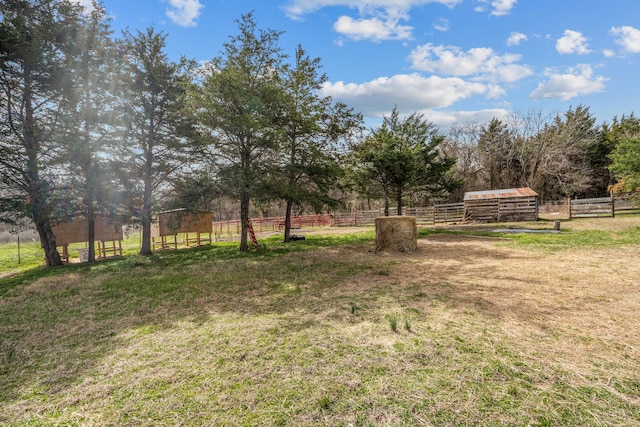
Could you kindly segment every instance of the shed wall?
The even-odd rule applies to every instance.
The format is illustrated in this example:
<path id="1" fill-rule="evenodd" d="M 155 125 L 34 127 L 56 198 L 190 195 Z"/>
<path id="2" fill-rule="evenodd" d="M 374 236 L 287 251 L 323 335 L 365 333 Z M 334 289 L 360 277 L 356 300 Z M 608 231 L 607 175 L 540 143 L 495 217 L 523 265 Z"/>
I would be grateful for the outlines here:
<path id="1" fill-rule="evenodd" d="M 531 197 L 521 197 L 468 200 L 465 201 L 465 219 L 469 221 L 490 222 L 503 222 L 536 221 L 538 218 L 538 210 L 537 197 L 529 196 Z"/>
<path id="2" fill-rule="evenodd" d="M 56 245 L 61 246 L 74 243 L 88 242 L 88 219 L 75 219 L 69 222 L 63 222 L 53 227 L 53 232 L 56 237 Z M 122 240 L 122 226 L 120 222 L 106 215 L 96 215 L 94 228 L 96 241 L 111 241 Z"/>
<path id="3" fill-rule="evenodd" d="M 169 236 L 181 233 L 189 233 L 193 232 L 204 233 L 212 233 L 213 228 L 212 224 L 213 216 L 213 212 L 203 211 L 194 212 L 183 210 L 176 210 L 178 211 L 159 212 L 157 226 L 152 228 L 152 234 L 154 237 L 163 236 Z"/>

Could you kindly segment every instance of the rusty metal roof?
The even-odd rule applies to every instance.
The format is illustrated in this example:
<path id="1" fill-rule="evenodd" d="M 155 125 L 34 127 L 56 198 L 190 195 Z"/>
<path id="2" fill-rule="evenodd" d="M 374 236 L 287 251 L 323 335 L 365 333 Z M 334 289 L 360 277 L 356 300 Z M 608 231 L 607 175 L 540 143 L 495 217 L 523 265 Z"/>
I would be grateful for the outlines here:
<path id="1" fill-rule="evenodd" d="M 518 197 L 527 197 L 538 196 L 538 194 L 530 188 L 526 187 L 524 188 L 502 189 L 494 190 L 490 190 L 467 192 L 465 193 L 464 198 L 465 201 L 469 200 L 492 199 L 500 199 Z"/>

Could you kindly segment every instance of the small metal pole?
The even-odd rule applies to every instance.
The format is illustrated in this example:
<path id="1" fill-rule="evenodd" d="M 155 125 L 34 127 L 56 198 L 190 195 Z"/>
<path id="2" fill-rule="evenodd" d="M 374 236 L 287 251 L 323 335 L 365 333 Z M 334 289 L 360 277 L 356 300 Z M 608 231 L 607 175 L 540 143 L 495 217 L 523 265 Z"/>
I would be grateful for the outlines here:
<path id="1" fill-rule="evenodd" d="M 21 264 L 21 254 L 20 237 L 20 231 L 18 230 L 17 234 L 18 252 L 18 264 Z"/>

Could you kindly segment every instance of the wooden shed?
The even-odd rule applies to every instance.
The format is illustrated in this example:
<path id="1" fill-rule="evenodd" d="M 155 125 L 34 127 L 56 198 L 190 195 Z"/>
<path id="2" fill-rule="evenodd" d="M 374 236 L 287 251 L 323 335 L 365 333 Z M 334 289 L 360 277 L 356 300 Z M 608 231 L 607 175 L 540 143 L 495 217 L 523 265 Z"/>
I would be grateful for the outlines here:
<path id="1" fill-rule="evenodd" d="M 159 212 L 157 217 L 152 226 L 152 240 L 154 248 L 157 246 L 163 249 L 172 247 L 177 250 L 178 242 L 178 234 L 184 234 L 184 242 L 186 246 L 200 246 L 205 243 L 210 243 L 213 230 L 213 213 L 208 211 L 204 211 L 181 209 Z"/>
<path id="2" fill-rule="evenodd" d="M 466 192 L 464 198 L 465 220 L 469 221 L 488 222 L 502 222 L 535 221 L 538 219 L 538 194 L 529 187 L 521 188 Z"/>
<path id="3" fill-rule="evenodd" d="M 114 218 L 108 215 L 95 214 L 94 225 L 95 239 L 98 243 L 98 253 L 100 257 L 122 255 L 122 224 L 119 218 Z M 79 243 L 88 242 L 88 220 L 85 218 L 74 218 L 74 219 L 60 223 L 52 227 L 52 231 L 56 238 L 56 246 L 62 247 L 62 255 L 63 261 L 68 262 L 69 258 L 68 245 L 72 243 Z"/>

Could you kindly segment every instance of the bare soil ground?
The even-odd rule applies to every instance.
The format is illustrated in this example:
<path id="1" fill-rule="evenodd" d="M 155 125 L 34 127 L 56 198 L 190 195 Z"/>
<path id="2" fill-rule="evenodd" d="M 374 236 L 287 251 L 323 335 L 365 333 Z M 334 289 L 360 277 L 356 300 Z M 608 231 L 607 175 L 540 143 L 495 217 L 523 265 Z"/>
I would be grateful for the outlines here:
<path id="1" fill-rule="evenodd" d="M 414 253 L 352 253 L 351 257 L 377 257 L 384 262 L 387 270 L 382 276 L 376 271 L 359 276 L 358 281 L 364 288 L 376 283 L 399 283 L 398 289 L 411 289 L 413 284 L 437 295 L 444 291 L 438 284 L 446 284 L 446 295 L 451 305 L 483 313 L 488 318 L 498 321 L 504 334 L 521 342 L 531 357 L 542 357 L 550 362 L 559 362 L 568 370 L 587 373 L 587 367 L 594 364 L 628 366 L 629 358 L 640 360 L 640 268 L 638 246 L 573 248 L 565 251 L 546 251 L 513 246 L 507 239 L 459 234 L 435 234 L 419 240 L 419 250 Z M 565 232 L 592 230 L 620 231 L 640 225 L 640 216 L 623 218 L 597 218 L 561 223 Z M 495 225 L 471 224 L 437 228 L 459 231 L 467 230 L 484 231 L 507 227 L 540 229 L 553 227 L 548 221 L 536 223 Z M 358 228 L 332 228 L 331 233 L 354 233 Z M 328 233 L 324 229 L 310 233 Z M 344 261 L 345 253 L 340 253 L 340 259 Z M 559 336 L 565 337 L 562 341 L 556 341 Z M 634 402 L 640 404 L 640 396 Z"/>
<path id="2" fill-rule="evenodd" d="M 390 275 L 402 282 L 404 288 L 411 283 L 446 283 L 454 287 L 449 293 L 454 305 L 479 311 L 501 323 L 503 333 L 520 341 L 532 355 L 543 355 L 545 360 L 560 362 L 569 370 L 578 372 L 599 358 L 602 365 L 627 365 L 630 357 L 640 361 L 640 268 L 638 246 L 627 246 L 612 248 L 587 247 L 554 252 L 514 247 L 505 239 L 457 234 L 437 234 L 419 240 L 419 251 L 413 254 L 377 254 L 381 258 L 395 261 Z M 640 217 L 593 219 L 563 223 L 561 228 L 573 231 L 606 229 L 610 231 L 621 230 L 640 225 Z M 496 225 L 471 224 L 449 228 L 456 230 L 495 230 Z M 528 223 L 529 228 L 550 228 L 549 223 Z M 556 342 L 556 336 L 565 336 L 564 342 Z M 370 281 L 372 277 L 362 277 L 362 281 Z M 522 228 L 522 224 L 506 224 Z M 640 395 L 635 403 L 640 404 Z"/>

